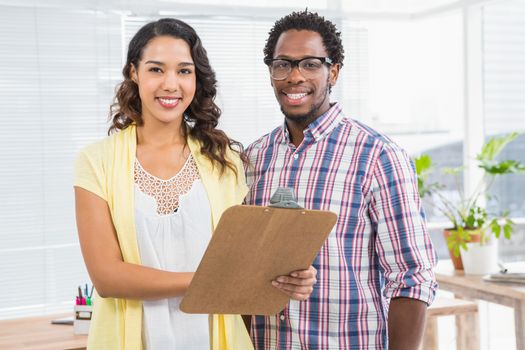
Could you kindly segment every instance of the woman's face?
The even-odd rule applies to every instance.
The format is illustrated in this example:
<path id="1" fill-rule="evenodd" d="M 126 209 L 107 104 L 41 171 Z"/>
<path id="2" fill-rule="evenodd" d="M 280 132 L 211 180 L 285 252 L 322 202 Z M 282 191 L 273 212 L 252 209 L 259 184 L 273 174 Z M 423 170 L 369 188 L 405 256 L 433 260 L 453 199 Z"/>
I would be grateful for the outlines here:
<path id="1" fill-rule="evenodd" d="M 196 87 L 196 79 L 195 68 L 189 46 L 184 40 L 168 36 L 160 36 L 151 40 L 143 50 L 142 58 L 137 67 L 131 67 L 131 78 L 137 83 L 142 106 L 142 117 L 145 124 L 160 123 L 164 124 L 181 123 L 183 114 L 194 98 Z"/>

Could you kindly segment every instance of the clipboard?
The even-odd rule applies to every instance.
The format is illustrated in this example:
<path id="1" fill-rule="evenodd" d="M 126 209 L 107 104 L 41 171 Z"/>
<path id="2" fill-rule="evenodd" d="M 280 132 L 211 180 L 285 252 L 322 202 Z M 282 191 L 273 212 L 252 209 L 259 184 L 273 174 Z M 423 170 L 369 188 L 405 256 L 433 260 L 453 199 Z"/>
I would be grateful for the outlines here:
<path id="1" fill-rule="evenodd" d="M 273 315 L 278 313 L 289 303 L 289 297 L 271 284 L 275 277 L 288 274 L 293 271 L 308 268 L 311 264 L 337 221 L 337 214 L 328 211 L 306 210 L 286 201 L 279 207 L 269 207 L 238 205 L 227 209 L 222 216 L 180 306 L 181 310 L 187 313 Z"/>

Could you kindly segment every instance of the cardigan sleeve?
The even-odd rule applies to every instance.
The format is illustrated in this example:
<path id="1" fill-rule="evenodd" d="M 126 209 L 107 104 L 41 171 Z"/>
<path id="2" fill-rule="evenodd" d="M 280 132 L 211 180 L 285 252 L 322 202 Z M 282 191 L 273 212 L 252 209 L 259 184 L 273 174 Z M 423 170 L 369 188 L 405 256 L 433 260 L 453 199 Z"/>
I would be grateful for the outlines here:
<path id="1" fill-rule="evenodd" d="M 99 144 L 95 144 L 87 147 L 80 151 L 75 161 L 74 174 L 74 186 L 80 187 L 89 191 L 107 201 L 107 188 L 104 173 L 102 158 Z"/>

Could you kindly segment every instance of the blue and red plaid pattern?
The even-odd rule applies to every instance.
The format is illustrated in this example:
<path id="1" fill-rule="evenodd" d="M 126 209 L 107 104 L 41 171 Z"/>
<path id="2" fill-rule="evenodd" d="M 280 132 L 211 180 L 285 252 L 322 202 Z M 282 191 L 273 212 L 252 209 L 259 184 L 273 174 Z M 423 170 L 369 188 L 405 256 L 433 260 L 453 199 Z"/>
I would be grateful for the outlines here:
<path id="1" fill-rule="evenodd" d="M 293 187 L 300 205 L 308 209 L 329 210 L 338 214 L 338 221 L 312 265 L 318 270 L 318 281 L 308 301 L 291 301 L 283 312 L 274 316 L 255 316 L 252 320 L 252 337 L 256 349 L 387 349 L 387 319 L 389 299 L 396 297 L 414 298 L 430 304 L 433 300 L 437 286 L 433 272 L 437 258 L 427 231 L 412 164 L 407 154 L 387 137 L 354 120 L 345 117 L 339 105 L 335 103 L 327 112 L 312 123 L 304 132 L 304 140 L 297 148 L 291 143 L 286 125 L 279 127 L 252 144 L 246 151 L 252 164 L 247 169 L 248 184 L 251 188 L 246 198 L 246 204 L 266 206 L 275 190 L 280 186 Z"/>

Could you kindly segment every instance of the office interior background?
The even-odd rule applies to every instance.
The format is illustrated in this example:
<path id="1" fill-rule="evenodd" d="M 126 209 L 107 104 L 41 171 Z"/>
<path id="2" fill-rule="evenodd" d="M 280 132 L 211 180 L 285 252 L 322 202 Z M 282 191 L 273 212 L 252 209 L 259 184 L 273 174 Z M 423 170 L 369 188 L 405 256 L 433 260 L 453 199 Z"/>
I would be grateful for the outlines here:
<path id="1" fill-rule="evenodd" d="M 347 115 L 389 135 L 412 155 L 430 153 L 440 166 L 467 166 L 463 183 L 467 187 L 477 175 L 470 162 L 487 137 L 525 130 L 525 0 L 319 0 L 315 1 L 167 0 L 140 1 L 136 0 L 0 0 L 0 165 L 0 320 L 71 310 L 77 286 L 89 281 L 80 252 L 76 231 L 72 182 L 73 162 L 80 148 L 105 136 L 108 128 L 108 113 L 121 73 L 128 41 L 143 24 L 162 17 L 178 17 L 193 26 L 202 39 L 219 82 L 218 104 L 223 112 L 220 127 L 245 146 L 284 121 L 274 96 L 262 50 L 269 30 L 276 19 L 295 10 L 307 9 L 318 12 L 336 23 L 342 33 L 345 50 L 345 62 L 331 99 L 341 103 Z M 509 176 L 495 183 L 495 194 L 518 224 L 511 241 L 500 241 L 500 259 L 504 261 L 525 260 L 525 180 L 516 176 Z M 514 347 L 512 311 L 506 308 L 482 303 L 482 348 Z M 431 208 L 426 208 L 432 237 L 441 257 L 448 258 L 441 232 L 447 221 Z M 519 161 L 525 162 L 525 135 L 521 135 L 506 152 Z M 447 349 L 454 343 L 453 330 L 444 323 L 442 348 Z"/>

